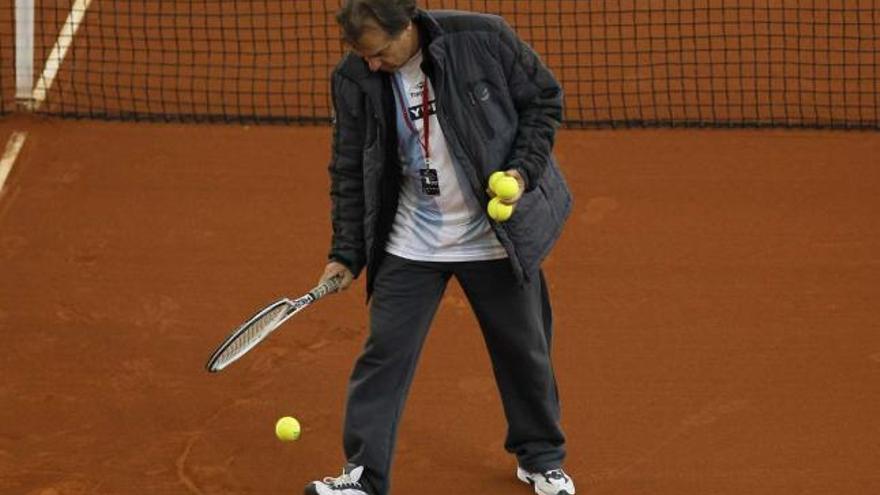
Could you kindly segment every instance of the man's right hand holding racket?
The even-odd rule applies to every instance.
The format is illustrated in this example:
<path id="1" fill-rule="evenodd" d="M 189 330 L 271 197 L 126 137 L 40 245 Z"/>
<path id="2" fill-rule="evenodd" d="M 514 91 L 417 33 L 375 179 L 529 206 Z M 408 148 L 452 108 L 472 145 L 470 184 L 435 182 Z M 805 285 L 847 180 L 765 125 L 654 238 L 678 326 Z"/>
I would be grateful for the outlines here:
<path id="1" fill-rule="evenodd" d="M 344 265 L 336 261 L 330 261 L 326 266 L 319 280 L 319 285 L 332 278 L 340 276 L 337 291 L 342 291 L 347 289 L 351 284 L 354 278 L 352 272 Z"/>

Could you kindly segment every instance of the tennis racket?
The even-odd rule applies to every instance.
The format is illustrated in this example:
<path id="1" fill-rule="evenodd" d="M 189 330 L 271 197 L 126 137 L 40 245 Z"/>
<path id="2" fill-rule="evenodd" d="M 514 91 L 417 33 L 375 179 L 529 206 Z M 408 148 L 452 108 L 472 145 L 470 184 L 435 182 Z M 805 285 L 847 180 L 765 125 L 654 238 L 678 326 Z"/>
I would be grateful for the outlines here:
<path id="1" fill-rule="evenodd" d="M 240 358 L 252 349 L 293 316 L 324 296 L 338 290 L 342 276 L 335 276 L 323 282 L 301 297 L 294 300 L 283 298 L 278 300 L 263 308 L 230 334 L 219 346 L 211 356 L 206 365 L 208 371 L 214 373 L 222 370 Z"/>

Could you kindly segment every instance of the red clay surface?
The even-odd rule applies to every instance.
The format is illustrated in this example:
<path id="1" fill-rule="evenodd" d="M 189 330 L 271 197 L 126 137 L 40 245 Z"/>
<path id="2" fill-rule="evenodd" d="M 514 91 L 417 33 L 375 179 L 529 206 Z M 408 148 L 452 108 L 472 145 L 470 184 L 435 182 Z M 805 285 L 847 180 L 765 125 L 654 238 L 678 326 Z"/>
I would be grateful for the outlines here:
<path id="1" fill-rule="evenodd" d="M 314 283 L 323 266 L 330 233 L 327 186 L 328 128 L 140 125 L 17 118 L 0 121 L 3 144 L 14 128 L 30 134 L 0 200 L 0 441 L 0 493 L 35 495 L 88 494 L 296 494 L 309 479 L 336 473 L 342 465 L 340 435 L 346 379 L 365 339 L 364 284 L 315 305 L 226 372 L 210 376 L 202 367 L 213 348 L 242 318 L 279 295 L 298 295 Z M 632 495 L 878 494 L 880 343 L 878 297 L 880 254 L 880 134 L 761 131 L 663 131 L 562 131 L 556 148 L 577 200 L 564 237 L 546 264 L 556 309 L 555 357 L 570 455 L 567 465 L 583 494 Z M 504 421 L 478 328 L 458 287 L 452 284 L 425 349 L 402 425 L 394 473 L 394 494 L 528 494 L 514 478 L 514 460 L 503 451 Z M 298 443 L 282 443 L 274 438 L 273 423 L 282 415 L 298 416 L 305 429 Z"/>

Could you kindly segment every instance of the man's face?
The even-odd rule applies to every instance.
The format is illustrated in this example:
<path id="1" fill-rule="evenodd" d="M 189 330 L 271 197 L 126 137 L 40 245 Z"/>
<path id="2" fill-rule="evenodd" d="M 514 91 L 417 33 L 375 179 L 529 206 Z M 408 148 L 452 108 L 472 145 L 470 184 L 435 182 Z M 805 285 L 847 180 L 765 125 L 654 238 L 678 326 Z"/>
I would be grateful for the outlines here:
<path id="1" fill-rule="evenodd" d="M 417 34 L 411 22 L 406 29 L 393 38 L 375 23 L 369 21 L 365 27 L 363 34 L 356 44 L 352 47 L 353 51 L 362 57 L 368 65 L 370 70 L 374 72 L 380 70 L 387 72 L 394 72 L 407 62 L 415 53 L 417 49 Z"/>

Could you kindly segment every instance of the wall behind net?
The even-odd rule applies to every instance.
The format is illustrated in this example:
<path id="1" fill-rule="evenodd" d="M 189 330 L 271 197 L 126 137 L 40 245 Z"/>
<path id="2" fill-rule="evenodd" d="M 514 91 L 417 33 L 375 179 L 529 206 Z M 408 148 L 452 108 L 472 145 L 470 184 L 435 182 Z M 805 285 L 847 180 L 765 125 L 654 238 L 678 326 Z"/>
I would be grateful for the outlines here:
<path id="1" fill-rule="evenodd" d="M 624 0 L 618 1 L 422 0 L 427 8 L 454 8 L 502 14 L 541 55 L 561 81 L 566 93 L 566 124 L 577 127 L 660 126 L 864 128 L 880 130 L 880 3 L 866 0 Z M 37 4 L 37 66 L 41 68 L 60 43 L 69 47 L 38 111 L 63 116 L 142 120 L 307 123 L 327 123 L 330 117 L 328 76 L 343 51 L 333 17 L 338 1 L 314 0 L 131 0 L 124 2 L 92 2 L 75 35 L 65 24 L 74 1 L 48 0 Z"/>

